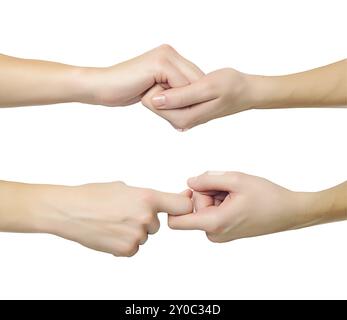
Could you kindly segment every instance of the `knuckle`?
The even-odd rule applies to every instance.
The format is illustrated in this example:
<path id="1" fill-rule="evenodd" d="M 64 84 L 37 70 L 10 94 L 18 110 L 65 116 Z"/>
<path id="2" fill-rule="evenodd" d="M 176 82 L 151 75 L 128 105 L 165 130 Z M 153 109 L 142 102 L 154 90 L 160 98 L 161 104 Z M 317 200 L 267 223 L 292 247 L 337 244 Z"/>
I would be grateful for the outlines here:
<path id="1" fill-rule="evenodd" d="M 153 222 L 153 214 L 149 212 L 145 212 L 147 213 L 143 213 L 140 217 L 140 221 L 141 225 L 146 226 L 147 226 Z"/>
<path id="2" fill-rule="evenodd" d="M 134 240 L 135 244 L 142 243 L 146 242 L 148 237 L 148 235 L 144 228 L 139 228 L 134 234 Z"/>
<path id="3" fill-rule="evenodd" d="M 169 57 L 173 55 L 176 51 L 170 45 L 166 44 L 162 44 L 154 50 L 154 54 L 155 53 L 153 57 L 158 67 L 162 67 L 166 65 L 168 62 L 169 61 Z"/>
<path id="4" fill-rule="evenodd" d="M 160 227 L 160 225 L 158 224 L 154 226 L 152 231 L 151 232 L 152 235 L 157 233 L 159 231 Z"/>
<path id="5" fill-rule="evenodd" d="M 162 54 L 171 54 L 175 52 L 174 48 L 170 45 L 166 43 L 162 44 L 158 47 L 159 52 Z"/>
<path id="6" fill-rule="evenodd" d="M 126 245 L 121 252 L 122 256 L 128 257 L 132 257 L 133 256 L 138 252 L 139 248 L 138 244 L 136 244 L 130 243 Z"/>
<path id="7" fill-rule="evenodd" d="M 155 64 L 158 72 L 167 68 L 168 64 L 169 64 L 167 55 L 161 53 L 161 54 L 158 55 L 155 60 Z"/>
<path id="8" fill-rule="evenodd" d="M 155 201 L 156 199 L 154 190 L 150 189 L 142 189 L 139 196 L 140 201 L 143 203 L 146 208 L 151 207 L 152 207 L 152 204 L 156 202 Z M 143 215 L 150 215 L 150 212 L 147 212 Z"/>
<path id="9" fill-rule="evenodd" d="M 245 174 L 240 172 L 230 172 L 228 173 L 230 181 L 234 184 L 238 184 L 241 183 L 245 176 Z"/>
<path id="10" fill-rule="evenodd" d="M 139 242 L 143 244 L 147 242 L 148 238 L 148 234 L 147 233 L 143 233 L 139 240 Z"/>

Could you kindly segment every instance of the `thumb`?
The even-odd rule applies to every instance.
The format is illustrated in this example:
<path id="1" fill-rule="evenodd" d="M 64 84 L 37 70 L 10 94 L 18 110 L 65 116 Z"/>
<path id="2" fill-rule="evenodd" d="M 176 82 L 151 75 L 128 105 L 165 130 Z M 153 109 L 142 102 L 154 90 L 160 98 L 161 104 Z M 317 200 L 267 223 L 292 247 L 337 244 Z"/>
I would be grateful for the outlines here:
<path id="1" fill-rule="evenodd" d="M 187 214 L 193 212 L 193 204 L 191 198 L 191 192 L 186 191 L 186 192 L 180 194 L 155 191 L 154 193 L 153 204 L 157 212 L 161 212 L 170 213 L 170 215 L 182 215 Z"/>
<path id="2" fill-rule="evenodd" d="M 169 89 L 162 92 L 158 95 L 153 96 L 151 100 L 153 106 L 159 109 L 172 109 L 181 108 L 215 99 L 217 97 L 209 89 L 209 83 L 208 78 L 204 77 L 199 80 L 188 85 L 181 87 Z"/>
<path id="3" fill-rule="evenodd" d="M 242 174 L 241 173 L 235 172 L 213 171 L 208 171 L 200 176 L 194 177 L 189 179 L 187 183 L 190 188 L 196 191 L 202 192 L 211 191 L 225 191 L 229 192 L 238 190 L 240 181 L 238 177 Z"/>

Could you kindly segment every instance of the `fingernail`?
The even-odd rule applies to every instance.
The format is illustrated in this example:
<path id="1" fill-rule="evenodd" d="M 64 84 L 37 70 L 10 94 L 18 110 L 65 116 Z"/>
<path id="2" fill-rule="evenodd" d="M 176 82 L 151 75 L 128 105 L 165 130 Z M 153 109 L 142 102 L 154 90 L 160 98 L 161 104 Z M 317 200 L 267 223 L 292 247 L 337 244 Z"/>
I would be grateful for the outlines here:
<path id="1" fill-rule="evenodd" d="M 154 96 L 152 99 L 153 105 L 156 107 L 161 107 L 165 105 L 166 97 L 163 95 L 157 95 L 159 96 Z"/>
<path id="2" fill-rule="evenodd" d="M 223 175 L 227 172 L 223 171 L 207 171 L 207 173 L 206 171 L 207 175 Z"/>
<path id="3" fill-rule="evenodd" d="M 175 129 L 180 132 L 184 132 L 189 130 L 188 129 L 184 129 L 179 128 Z"/>

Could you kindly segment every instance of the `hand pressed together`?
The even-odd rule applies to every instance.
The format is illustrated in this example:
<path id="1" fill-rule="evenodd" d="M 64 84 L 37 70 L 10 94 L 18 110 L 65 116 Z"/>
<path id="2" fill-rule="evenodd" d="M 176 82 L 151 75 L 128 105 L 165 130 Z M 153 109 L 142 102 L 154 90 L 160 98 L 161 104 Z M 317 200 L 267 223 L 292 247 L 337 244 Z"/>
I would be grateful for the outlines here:
<path id="1" fill-rule="evenodd" d="M 193 127 L 207 122 L 211 120 L 229 115 L 252 108 L 252 88 L 249 76 L 233 69 L 229 68 L 215 71 L 204 76 L 183 87 L 174 87 L 163 91 L 159 86 L 152 88 L 142 100 L 143 104 L 158 115 L 167 120 L 175 127 L 181 129 L 189 129 Z"/>
<path id="2" fill-rule="evenodd" d="M 210 241 L 219 242 L 289 230 L 322 223 L 346 220 L 347 183 L 319 192 L 293 192 L 262 178 L 237 172 L 209 172 L 188 180 L 189 190 L 181 194 L 174 194 L 127 186 L 120 182 L 89 184 L 75 187 L 25 184 L 0 181 L 0 231 L 11 232 L 42 232 L 51 233 L 77 242 L 90 248 L 120 256 L 130 256 L 136 253 L 140 245 L 145 243 L 149 234 L 157 232 L 159 228 L 158 212 L 169 212 L 169 226 L 174 229 L 195 229 L 205 231 Z M 10 107 L 75 102 L 111 106 L 127 106 L 141 101 L 149 109 L 167 121 L 176 129 L 185 130 L 217 118 L 254 108 L 312 107 L 345 106 L 347 87 L 347 59 L 326 66 L 295 74 L 275 76 L 249 75 L 230 68 L 218 70 L 205 75 L 199 68 L 168 45 L 163 45 L 130 60 L 105 68 L 95 68 L 72 66 L 53 62 L 16 58 L 0 54 L 0 107 Z"/>
<path id="3" fill-rule="evenodd" d="M 184 58 L 169 45 L 162 45 L 130 60 L 105 68 L 86 68 L 82 71 L 83 75 L 81 81 L 83 84 L 85 96 L 81 100 L 81 102 L 111 106 L 125 106 L 136 103 L 147 96 L 147 91 L 153 87 L 166 89 L 186 86 L 202 77 L 204 74 L 197 66 Z"/>

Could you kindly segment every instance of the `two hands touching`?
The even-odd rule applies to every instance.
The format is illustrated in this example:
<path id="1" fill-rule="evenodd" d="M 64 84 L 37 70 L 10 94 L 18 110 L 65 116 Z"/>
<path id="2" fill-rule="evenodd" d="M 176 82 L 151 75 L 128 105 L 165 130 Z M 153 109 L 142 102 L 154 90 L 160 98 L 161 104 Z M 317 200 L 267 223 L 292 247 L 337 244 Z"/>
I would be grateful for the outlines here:
<path id="1" fill-rule="evenodd" d="M 267 76 L 246 74 L 231 68 L 225 68 L 206 74 L 197 66 L 183 57 L 169 45 L 162 45 L 142 55 L 122 63 L 106 68 L 83 68 L 78 72 L 81 76 L 79 82 L 80 97 L 76 100 L 80 102 L 110 106 L 125 106 L 141 101 L 143 105 L 167 121 L 176 129 L 184 131 L 214 119 L 252 109 L 302 107 L 312 107 L 343 106 L 347 105 L 347 59 L 322 67 L 299 73 L 281 76 Z"/>
<path id="2" fill-rule="evenodd" d="M 167 212 L 169 226 L 173 229 L 204 231 L 212 242 L 225 242 L 238 239 L 305 227 L 317 224 L 343 220 L 347 219 L 347 183 L 319 192 L 296 192 L 288 190 L 262 178 L 237 172 L 208 172 L 188 180 L 189 189 L 180 194 L 166 193 L 150 189 L 132 187 L 120 182 L 92 184 L 72 187 L 47 185 L 31 185 L 0 181 L 0 232 L 41 232 L 53 234 L 79 243 L 87 247 L 119 256 L 132 256 L 147 239 L 148 235 L 156 233 L 159 228 L 158 212 Z M 174 128 L 183 131 L 216 118 L 222 117 L 253 108 L 267 108 L 337 106 L 347 105 L 347 60 L 301 73 L 281 76 L 265 76 L 245 74 L 230 68 L 219 70 L 206 74 L 167 45 L 163 45 L 128 61 L 107 68 L 85 68 L 44 61 L 21 59 L 0 55 L 0 107 L 9 107 L 74 102 L 111 106 L 127 106 L 141 101 L 149 109 L 169 122 Z"/>
<path id="3" fill-rule="evenodd" d="M 81 100 L 84 102 L 109 106 L 124 106 L 141 101 L 143 105 L 167 121 L 177 130 L 183 131 L 216 118 L 222 117 L 249 109 L 257 103 L 252 99 L 251 76 L 247 75 L 230 68 L 218 70 L 207 75 L 194 64 L 183 57 L 169 45 L 163 45 L 140 56 L 117 65 L 102 69 L 86 69 L 85 86 L 87 93 L 93 93 L 92 99 Z"/>
<path id="4" fill-rule="evenodd" d="M 0 107 L 48 104 L 64 102 L 77 102 L 115 107 L 120 106 L 127 106 L 141 101 L 149 109 L 166 120 L 176 129 L 185 130 L 213 119 L 249 109 L 252 105 L 248 76 L 233 69 L 223 69 L 206 75 L 194 64 L 183 57 L 169 45 L 162 45 L 132 59 L 106 68 L 76 67 L 43 61 L 19 59 L 0 55 L 0 84 L 2 88 L 0 92 Z M 28 74 L 32 76 L 31 81 L 25 81 Z M 37 92 L 37 86 L 41 91 Z"/>
<path id="5" fill-rule="evenodd" d="M 156 233 L 159 229 L 160 225 L 157 215 L 160 212 L 168 213 L 168 223 L 170 228 L 180 230 L 203 230 L 210 241 L 217 242 L 225 242 L 241 238 L 256 236 L 346 219 L 346 206 L 345 195 L 347 191 L 347 185 L 343 184 L 334 188 L 320 192 L 297 192 L 291 191 L 262 178 L 237 172 L 219 172 L 211 171 L 188 180 L 189 189 L 179 194 L 162 192 L 151 189 L 132 187 L 120 182 L 92 184 L 71 187 L 44 185 L 30 185 L 7 182 L 0 183 L 0 230 L 7 232 L 26 232 L 49 233 L 77 242 L 89 248 L 119 256 L 133 256 L 138 250 L 140 245 L 145 243 L 149 235 Z"/>
<path id="6" fill-rule="evenodd" d="M 246 74 L 231 68 L 226 68 L 206 74 L 194 64 L 183 57 L 169 45 L 162 45 L 132 59 L 106 68 L 79 67 L 44 61 L 21 59 L 0 55 L 0 107 L 36 105 L 70 102 L 77 102 L 109 106 L 127 106 L 141 101 L 149 109 L 166 120 L 175 128 L 183 131 L 211 120 L 251 109 L 301 107 L 310 107 L 345 106 L 347 102 L 347 59 L 322 67 L 299 73 L 280 76 L 267 76 Z"/>

